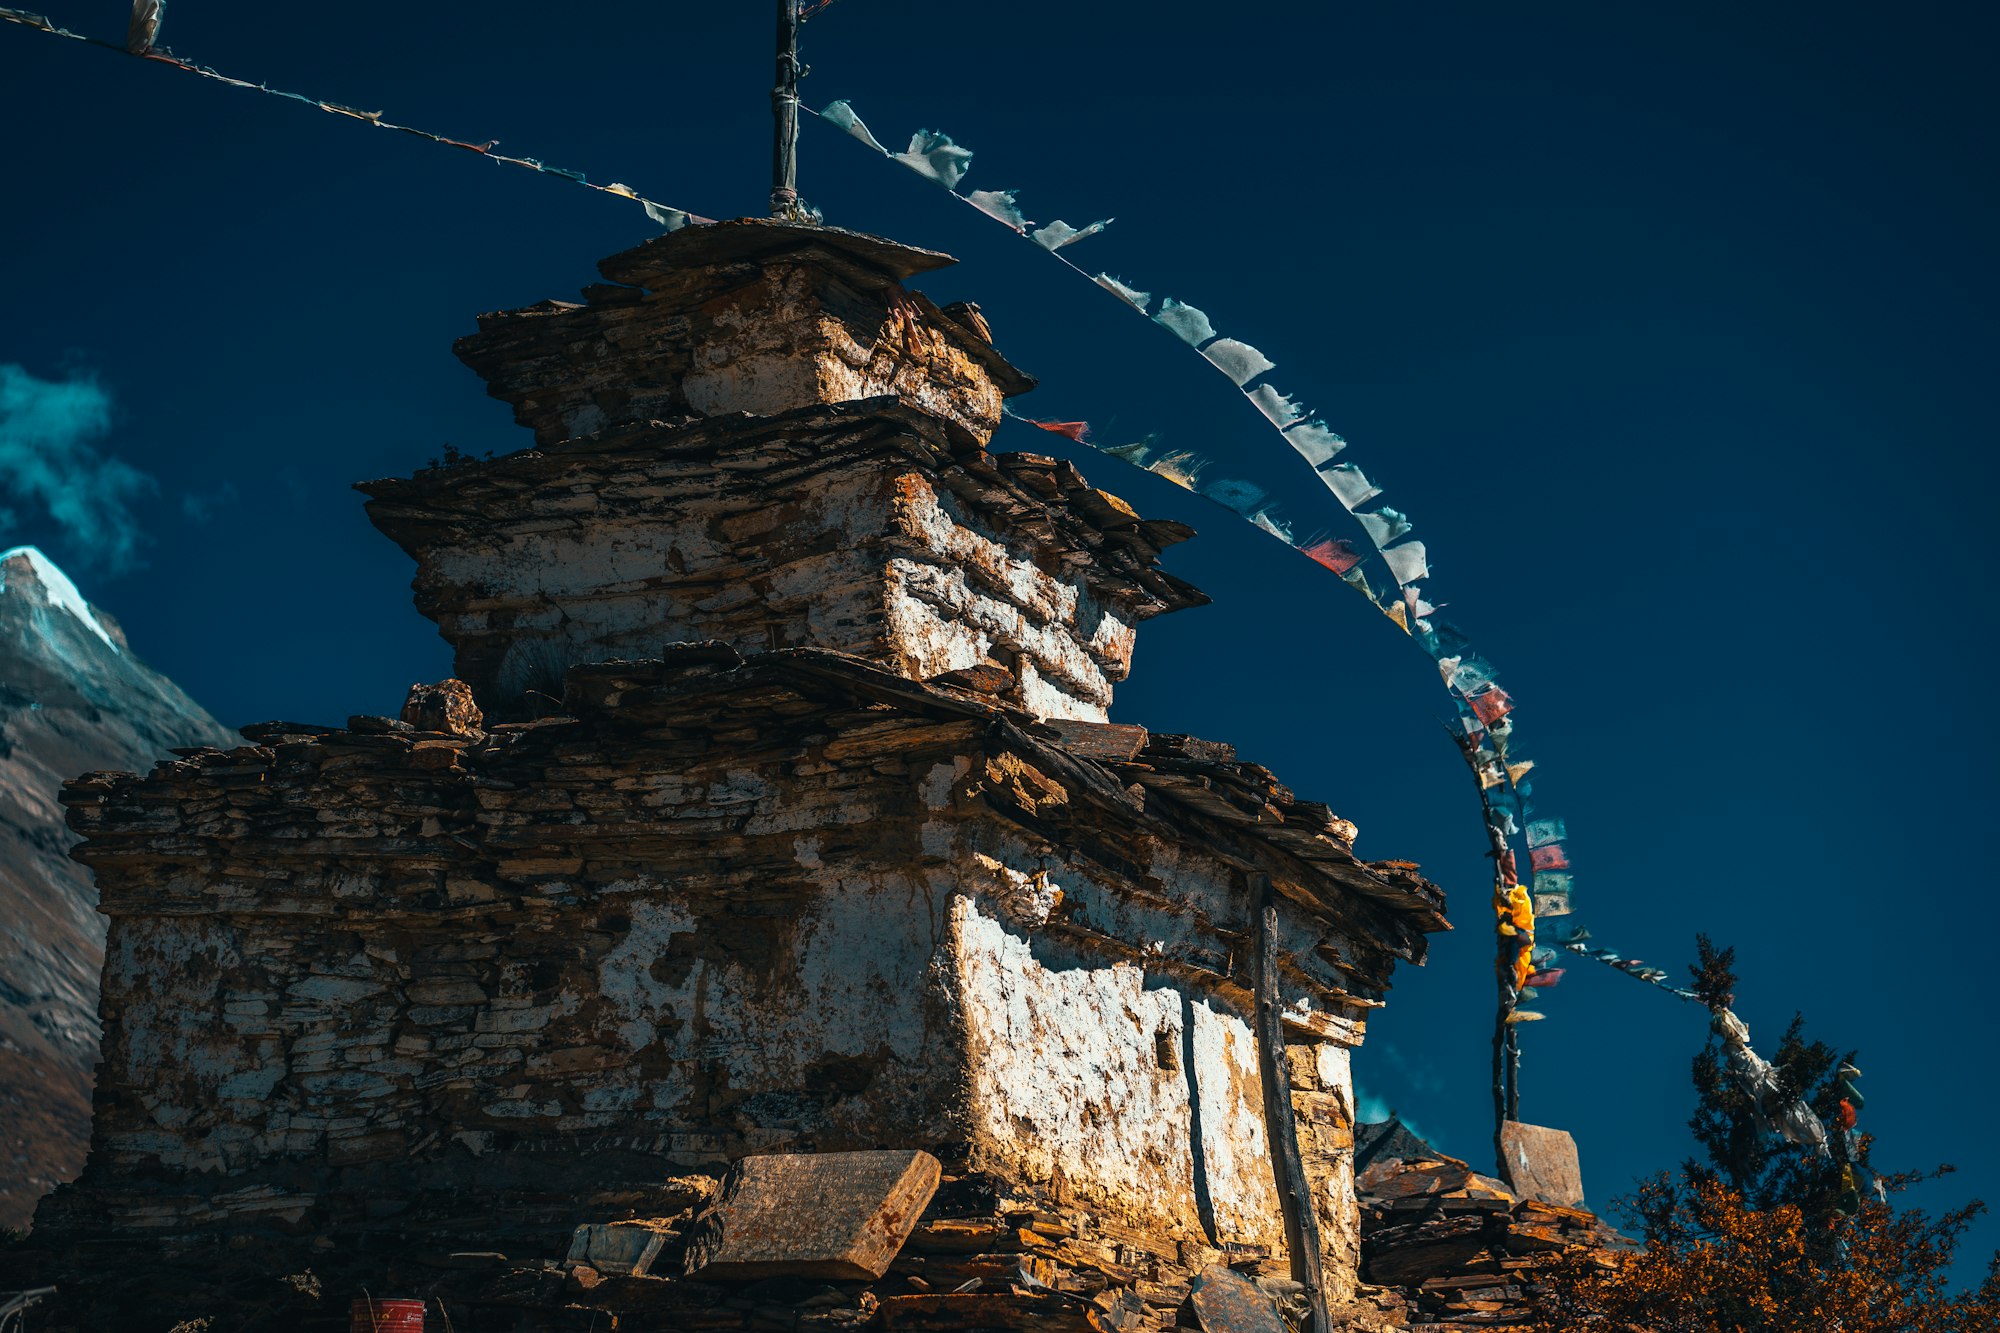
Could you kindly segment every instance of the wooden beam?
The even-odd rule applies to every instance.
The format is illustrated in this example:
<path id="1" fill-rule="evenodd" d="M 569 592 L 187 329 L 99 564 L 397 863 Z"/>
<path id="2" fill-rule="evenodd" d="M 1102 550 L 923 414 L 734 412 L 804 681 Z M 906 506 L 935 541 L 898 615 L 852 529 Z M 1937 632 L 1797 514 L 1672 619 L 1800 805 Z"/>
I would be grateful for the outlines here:
<path id="1" fill-rule="evenodd" d="M 1312 1189 L 1302 1164 L 1286 1054 L 1282 1004 L 1278 971 L 1278 913 L 1275 892 L 1268 874 L 1252 874 L 1246 878 L 1256 918 L 1255 1013 L 1262 1081 L 1275 1170 L 1294 1276 L 1303 1286 L 1311 1307 L 1311 1333 L 1332 1333 L 1324 1282 L 1320 1234 Z"/>

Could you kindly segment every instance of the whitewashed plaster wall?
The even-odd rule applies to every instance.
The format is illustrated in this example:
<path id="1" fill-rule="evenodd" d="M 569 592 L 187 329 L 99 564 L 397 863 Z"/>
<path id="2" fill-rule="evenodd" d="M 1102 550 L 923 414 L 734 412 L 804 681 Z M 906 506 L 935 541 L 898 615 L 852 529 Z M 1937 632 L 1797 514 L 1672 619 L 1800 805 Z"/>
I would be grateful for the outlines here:
<path id="1" fill-rule="evenodd" d="M 981 1160 L 1004 1175 L 1059 1187 L 1075 1198 L 1140 1223 L 1213 1244 L 1236 1241 L 1284 1249 L 1282 1218 L 1270 1164 L 1254 1038 L 1246 1019 L 1128 963 L 1088 958 L 1052 939 L 1029 940 L 964 897 L 953 906 L 954 943 L 968 1033 L 974 1142 Z"/>
<path id="2" fill-rule="evenodd" d="M 958 422 L 983 443 L 999 423 L 1002 397 L 989 372 L 942 333 L 909 297 L 895 299 L 885 313 L 879 297 L 866 298 L 836 289 L 829 279 L 802 264 L 769 263 L 760 279 L 709 305 L 710 319 L 696 331 L 691 368 L 680 386 L 691 409 L 710 416 L 739 411 L 766 416 L 817 403 L 853 401 L 893 394 L 937 416 Z"/>
<path id="3" fill-rule="evenodd" d="M 1136 634 L 1135 620 L 1095 595 L 1073 571 L 1055 575 L 1011 551 L 953 497 L 914 472 L 898 479 L 896 522 L 908 548 L 889 563 L 887 597 L 890 639 L 912 677 L 923 678 L 993 660 L 997 648 L 1014 660 L 1021 705 L 1036 716 L 1101 722 L 1107 719 L 1113 683 L 1128 675 Z"/>
<path id="4" fill-rule="evenodd" d="M 1130 958 L 1116 958 L 1043 929 L 1056 909 L 1117 900 L 1117 891 L 1016 848 L 999 856 L 967 852 L 956 876 L 964 891 L 950 904 L 951 951 L 965 1032 L 974 1158 L 1005 1176 L 1050 1185 L 1087 1204 L 1201 1243 L 1263 1245 L 1282 1256 L 1286 1243 L 1267 1126 L 1257 1047 L 1245 996 L 1230 998 Z M 1357 1277 L 1359 1220 L 1351 1169 L 1352 1084 L 1346 1047 L 1294 1037 L 1289 1050 L 1291 1083 L 1308 1105 L 1330 1109 L 1332 1122 L 1306 1120 L 1301 1134 L 1334 1291 L 1349 1291 Z M 1156 933 L 1120 937 L 1165 962 L 1174 950 L 1168 934 L 1194 935 L 1190 921 L 1151 916 Z M 1191 875 L 1191 897 L 1198 901 L 1203 885 Z"/>
<path id="5" fill-rule="evenodd" d="M 504 700 L 530 689 L 560 696 L 562 671 L 573 664 L 657 656 L 666 644 L 718 638 L 746 652 L 801 646 L 829 648 L 882 659 L 918 680 L 1004 657 L 1016 672 L 1020 705 L 1038 716 L 1104 721 L 1115 682 L 1128 672 L 1136 633 L 1131 615 L 1105 603 L 1074 572 L 1050 573 L 1012 550 L 982 521 L 919 474 L 883 469 L 823 477 L 767 503 L 736 507 L 664 503 L 665 487 L 631 486 L 577 503 L 622 512 L 644 504 L 644 517 L 582 523 L 550 511 L 489 540 L 434 548 L 420 577 L 426 588 L 476 590 L 437 597 L 440 631 L 460 648 L 461 669 L 470 680 L 495 682 Z"/>

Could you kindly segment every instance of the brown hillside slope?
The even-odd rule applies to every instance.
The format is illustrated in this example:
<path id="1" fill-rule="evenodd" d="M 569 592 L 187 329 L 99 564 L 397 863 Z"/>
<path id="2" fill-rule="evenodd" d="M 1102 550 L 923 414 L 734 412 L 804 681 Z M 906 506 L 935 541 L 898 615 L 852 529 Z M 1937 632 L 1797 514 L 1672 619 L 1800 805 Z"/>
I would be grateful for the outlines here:
<path id="1" fill-rule="evenodd" d="M 0 1227 L 26 1227 L 38 1197 L 80 1170 L 89 1135 L 91 1079 L 98 1048 L 97 998 L 105 932 L 90 874 L 67 855 L 72 841 L 56 798 L 62 780 L 87 771 L 144 769 L 174 746 L 236 743 L 232 734 L 168 680 L 133 658 L 115 621 L 88 606 L 60 570 L 32 547 L 0 553 Z"/>

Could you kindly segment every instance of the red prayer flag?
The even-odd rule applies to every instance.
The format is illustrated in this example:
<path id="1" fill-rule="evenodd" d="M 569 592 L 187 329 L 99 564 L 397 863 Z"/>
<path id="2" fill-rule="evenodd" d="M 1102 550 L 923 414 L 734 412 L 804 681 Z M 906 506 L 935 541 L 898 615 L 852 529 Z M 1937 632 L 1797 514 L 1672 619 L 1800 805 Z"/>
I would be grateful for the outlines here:
<path id="1" fill-rule="evenodd" d="M 1330 538 L 1311 545 L 1298 548 L 1302 553 L 1336 574 L 1344 574 L 1360 563 L 1362 556 L 1347 540 L 1338 538 Z"/>
<path id="2" fill-rule="evenodd" d="M 1084 443 L 1089 430 L 1088 423 L 1083 421 L 1064 422 L 1056 421 L 1044 421 L 1024 418 L 1020 418 L 1029 424 L 1049 432 L 1060 434 L 1078 443 Z"/>
<path id="3" fill-rule="evenodd" d="M 1531 865 L 1534 870 L 1561 870 L 1571 868 L 1564 849 L 1559 843 L 1550 843 L 1530 850 Z"/>
<path id="4" fill-rule="evenodd" d="M 1557 985 L 1567 969 L 1555 968 L 1535 973 L 1529 977 L 1526 984 L 1530 987 L 1538 990 L 1545 989 Z"/>
<path id="5" fill-rule="evenodd" d="M 1513 702 L 1503 689 L 1496 686 L 1468 700 L 1476 716 L 1486 725 L 1493 726 L 1513 710 Z"/>

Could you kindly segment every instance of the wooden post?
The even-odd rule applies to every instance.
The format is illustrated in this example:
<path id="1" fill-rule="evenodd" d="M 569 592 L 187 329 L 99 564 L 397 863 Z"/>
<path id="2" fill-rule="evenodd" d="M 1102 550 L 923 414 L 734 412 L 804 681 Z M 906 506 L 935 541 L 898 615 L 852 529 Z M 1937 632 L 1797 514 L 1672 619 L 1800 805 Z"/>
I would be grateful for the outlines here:
<path id="1" fill-rule="evenodd" d="M 1518 1025 L 1508 1024 L 1507 1029 L 1507 1046 L 1508 1068 L 1507 1088 L 1508 1092 L 1506 1120 L 1520 1121 L 1521 1081 L 1520 1077 L 1521 1055 Z"/>
<path id="2" fill-rule="evenodd" d="M 791 218 L 797 210 L 797 146 L 799 119 L 797 38 L 799 23 L 799 0 L 777 0 L 776 82 L 772 94 L 775 125 L 774 132 L 773 182 L 770 200 L 771 217 Z"/>
<path id="3" fill-rule="evenodd" d="M 1514 981 L 1513 960 L 1519 948 L 1516 938 L 1499 934 L 1496 928 L 1496 962 L 1497 1000 L 1492 1062 L 1492 1093 L 1495 1117 L 1493 1142 L 1496 1162 L 1504 1168 L 1503 1127 L 1508 1120 L 1519 1118 L 1519 1049 L 1517 1028 L 1507 1020 L 1519 1001 Z M 1487 808 L 1476 759 L 1477 744 L 1471 737 L 1452 735 L 1467 764 L 1480 797 L 1482 816 Z M 1495 861 L 1495 890 L 1503 882 L 1503 868 L 1509 849 L 1505 838 L 1484 819 L 1489 839 L 1489 854 Z"/>
<path id="4" fill-rule="evenodd" d="M 1501 1142 L 1502 1127 L 1507 1119 L 1511 1102 L 1507 1048 L 1510 1037 L 1508 1018 L 1512 1000 L 1509 971 L 1501 979 L 1493 1043 L 1492 1067 L 1494 1114 L 1494 1145 L 1496 1162 L 1503 1162 Z M 1496 965 L 1501 968 L 1512 967 L 1503 945 Z"/>
<path id="5" fill-rule="evenodd" d="M 1257 924 L 1254 987 L 1256 1027 L 1267 1123 L 1272 1141 L 1272 1152 L 1294 1278 L 1304 1286 L 1312 1314 L 1311 1333 L 1331 1333 L 1331 1321 L 1325 1292 L 1320 1235 L 1312 1189 L 1305 1172 L 1299 1148 L 1296 1115 L 1291 1094 L 1289 1062 L 1286 1057 L 1277 953 L 1277 905 L 1269 875 L 1251 874 L 1246 881 Z"/>

